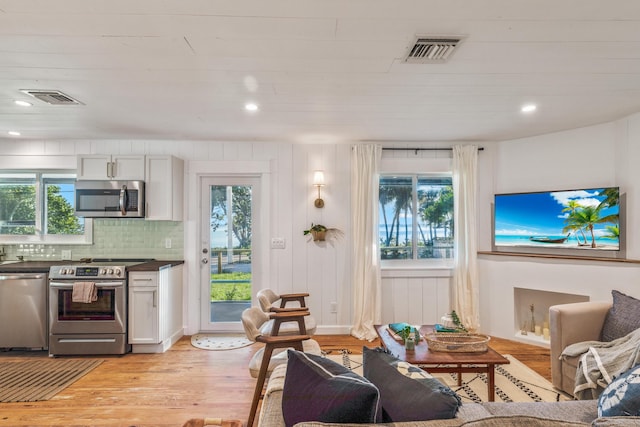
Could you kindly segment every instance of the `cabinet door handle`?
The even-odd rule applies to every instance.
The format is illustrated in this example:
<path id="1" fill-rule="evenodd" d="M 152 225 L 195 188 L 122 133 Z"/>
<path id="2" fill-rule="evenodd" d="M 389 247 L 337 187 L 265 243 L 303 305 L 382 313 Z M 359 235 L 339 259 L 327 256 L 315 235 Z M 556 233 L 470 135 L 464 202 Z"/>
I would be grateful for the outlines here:
<path id="1" fill-rule="evenodd" d="M 157 307 L 157 291 L 154 290 L 153 293 L 153 306 L 154 308 Z"/>

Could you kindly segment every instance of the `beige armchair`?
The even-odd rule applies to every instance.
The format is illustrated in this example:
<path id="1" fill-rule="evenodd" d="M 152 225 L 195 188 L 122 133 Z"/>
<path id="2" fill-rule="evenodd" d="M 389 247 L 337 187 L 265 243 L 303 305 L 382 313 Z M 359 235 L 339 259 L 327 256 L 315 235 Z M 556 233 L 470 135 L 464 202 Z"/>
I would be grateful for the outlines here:
<path id="1" fill-rule="evenodd" d="M 281 311 L 292 310 L 299 311 L 301 308 L 308 309 L 306 305 L 306 298 L 310 295 L 307 293 L 301 293 L 277 294 L 269 288 L 258 291 L 257 298 L 263 311 L 265 312 L 274 311 Z M 292 301 L 293 305 L 287 305 Z"/>
<path id="2" fill-rule="evenodd" d="M 249 364 L 249 371 L 252 377 L 257 378 L 254 394 L 249 414 L 247 427 L 252 427 L 265 382 L 275 367 L 286 362 L 286 350 L 290 348 L 314 354 L 320 354 L 321 350 L 319 345 L 315 340 L 311 339 L 311 335 L 305 326 L 304 319 L 309 316 L 309 311 L 275 313 L 264 313 L 259 307 L 252 307 L 244 310 L 241 316 L 242 324 L 248 339 L 265 345 L 254 354 Z"/>
<path id="3" fill-rule="evenodd" d="M 568 345 L 584 341 L 599 340 L 603 324 L 608 311 L 613 304 L 610 302 L 586 302 L 556 305 L 549 308 L 550 339 L 551 373 L 553 386 L 566 393 L 573 395 L 577 365 L 579 361 L 579 357 L 560 359 L 562 352 Z"/>

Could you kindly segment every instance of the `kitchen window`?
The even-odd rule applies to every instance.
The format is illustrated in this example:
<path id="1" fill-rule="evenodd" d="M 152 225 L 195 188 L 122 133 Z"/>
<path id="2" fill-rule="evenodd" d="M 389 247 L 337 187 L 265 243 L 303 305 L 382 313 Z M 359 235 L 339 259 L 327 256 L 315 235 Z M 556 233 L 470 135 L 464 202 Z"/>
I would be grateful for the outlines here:
<path id="1" fill-rule="evenodd" d="M 379 233 L 380 255 L 382 261 L 405 260 L 435 260 L 446 261 L 453 259 L 453 192 L 451 174 L 400 174 L 387 175 L 381 174 L 379 184 Z"/>
<path id="2" fill-rule="evenodd" d="M 92 220 L 74 216 L 74 206 L 75 174 L 53 173 L 48 171 L 44 172 L 0 173 L 0 241 L 4 243 L 91 243 L 92 227 Z"/>

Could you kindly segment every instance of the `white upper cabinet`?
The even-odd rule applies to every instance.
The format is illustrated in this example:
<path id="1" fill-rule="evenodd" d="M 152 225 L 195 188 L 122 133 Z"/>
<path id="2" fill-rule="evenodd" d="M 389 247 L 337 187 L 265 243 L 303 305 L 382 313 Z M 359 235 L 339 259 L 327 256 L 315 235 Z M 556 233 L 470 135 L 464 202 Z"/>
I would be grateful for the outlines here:
<path id="1" fill-rule="evenodd" d="M 104 155 L 84 154 L 77 157 L 77 180 L 145 180 L 145 155 Z"/>
<path id="2" fill-rule="evenodd" d="M 146 159 L 145 190 L 146 201 L 147 205 L 146 210 L 146 219 L 151 220 L 160 220 L 183 221 L 183 213 L 184 175 L 184 161 L 173 156 L 165 155 L 147 155 Z"/>

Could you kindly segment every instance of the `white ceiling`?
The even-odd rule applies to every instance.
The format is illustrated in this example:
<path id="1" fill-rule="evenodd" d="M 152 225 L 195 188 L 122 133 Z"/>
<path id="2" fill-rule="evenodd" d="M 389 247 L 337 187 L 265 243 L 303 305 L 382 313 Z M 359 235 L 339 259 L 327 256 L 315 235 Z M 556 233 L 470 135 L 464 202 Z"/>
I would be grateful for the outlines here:
<path id="1" fill-rule="evenodd" d="M 0 139 L 146 139 L 278 141 L 303 142 L 505 140 L 606 122 L 640 111 L 640 7 L 637 0 L 229 0 L 0 0 Z M 407 64 L 402 60 L 418 34 L 467 36 L 456 52 L 445 64 Z M 78 106 L 50 106 L 21 93 L 19 89 L 52 89 L 61 91 L 85 104 Z M 519 111 L 522 103 L 536 102 L 539 111 L 528 116 Z M 248 101 L 259 103 L 260 111 L 249 115 L 242 107 Z M 30 109 L 14 105 L 16 98 L 34 102 Z M 7 135 L 11 129 L 23 133 L 18 138 Z"/>

